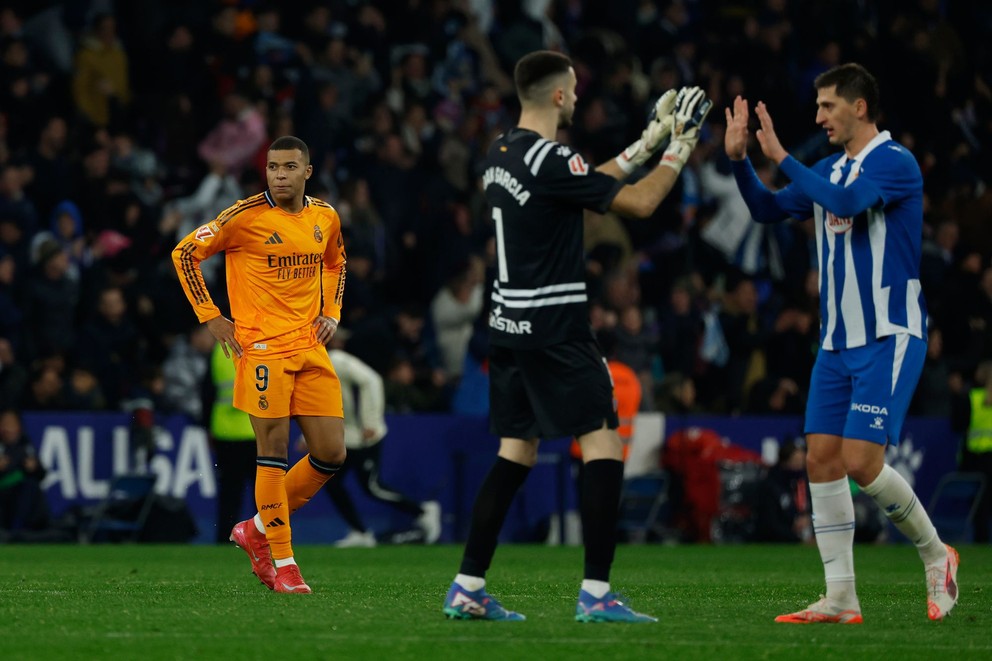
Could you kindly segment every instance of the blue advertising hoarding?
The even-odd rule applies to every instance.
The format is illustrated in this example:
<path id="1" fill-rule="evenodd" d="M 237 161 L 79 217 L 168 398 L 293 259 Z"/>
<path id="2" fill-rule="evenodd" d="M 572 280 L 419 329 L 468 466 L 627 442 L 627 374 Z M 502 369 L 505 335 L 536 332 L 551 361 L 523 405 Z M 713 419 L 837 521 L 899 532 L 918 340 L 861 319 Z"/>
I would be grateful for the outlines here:
<path id="1" fill-rule="evenodd" d="M 25 427 L 49 473 L 42 484 L 54 514 L 76 505 L 93 505 L 105 497 L 112 475 L 148 469 L 156 476 L 157 493 L 184 499 L 200 530 L 195 542 L 213 542 L 217 486 L 214 470 L 214 460 L 206 432 L 179 415 L 156 419 L 154 452 L 146 459 L 134 456 L 130 443 L 130 418 L 127 414 L 25 413 Z M 498 445 L 484 417 L 440 415 L 388 416 L 389 433 L 382 443 L 382 481 L 418 501 L 438 500 L 444 513 L 442 541 L 463 540 L 475 492 L 494 458 Z M 547 529 L 549 517 L 575 509 L 575 490 L 568 450 L 569 438 L 542 442 L 540 460 L 513 506 L 502 536 L 505 541 L 533 539 Z M 957 441 L 945 419 L 907 419 L 901 444 L 888 450 L 887 460 L 913 484 L 922 502 L 927 503 L 941 476 L 956 469 Z M 768 446 L 801 434 L 801 420 L 793 417 L 739 418 L 690 416 L 665 418 L 659 432 L 664 437 L 690 426 L 710 428 L 731 442 L 767 455 Z M 330 543 L 348 532 L 328 500 L 319 494 L 293 518 L 294 539 L 302 543 Z M 346 475 L 351 493 L 368 525 L 379 534 L 410 528 L 410 518 L 366 497 Z M 244 517 L 254 512 L 252 494 L 245 493 Z"/>

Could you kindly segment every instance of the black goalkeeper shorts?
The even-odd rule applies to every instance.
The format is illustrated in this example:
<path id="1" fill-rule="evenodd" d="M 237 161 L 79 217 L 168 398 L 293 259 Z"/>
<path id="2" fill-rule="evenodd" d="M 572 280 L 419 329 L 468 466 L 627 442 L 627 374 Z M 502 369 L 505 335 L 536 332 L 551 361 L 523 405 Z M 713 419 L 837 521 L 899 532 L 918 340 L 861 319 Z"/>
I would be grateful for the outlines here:
<path id="1" fill-rule="evenodd" d="M 489 357 L 490 397 L 490 431 L 498 436 L 525 439 L 540 438 L 577 437 L 606 426 L 611 429 L 619 427 L 612 382 L 607 365 L 596 343 L 591 340 L 569 341 L 538 349 L 513 349 L 491 345 Z"/>

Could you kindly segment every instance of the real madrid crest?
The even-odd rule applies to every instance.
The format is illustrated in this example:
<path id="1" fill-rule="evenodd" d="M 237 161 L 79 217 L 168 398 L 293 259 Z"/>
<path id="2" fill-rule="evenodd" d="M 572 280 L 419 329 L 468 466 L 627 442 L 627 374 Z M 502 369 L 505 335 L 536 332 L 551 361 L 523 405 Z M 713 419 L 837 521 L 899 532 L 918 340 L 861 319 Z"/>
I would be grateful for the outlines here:
<path id="1" fill-rule="evenodd" d="M 258 407 L 263 411 L 269 409 L 269 404 L 265 394 L 259 396 Z"/>
<path id="2" fill-rule="evenodd" d="M 314 237 L 316 242 L 321 243 L 323 239 L 323 236 L 319 226 L 315 224 L 314 229 Z"/>

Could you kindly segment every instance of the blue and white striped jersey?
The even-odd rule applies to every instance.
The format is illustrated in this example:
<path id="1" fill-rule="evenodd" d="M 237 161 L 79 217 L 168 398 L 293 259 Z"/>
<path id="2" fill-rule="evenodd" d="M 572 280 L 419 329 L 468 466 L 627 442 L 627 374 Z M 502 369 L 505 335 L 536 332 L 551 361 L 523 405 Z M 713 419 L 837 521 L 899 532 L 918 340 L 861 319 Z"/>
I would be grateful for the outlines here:
<path id="1" fill-rule="evenodd" d="M 821 323 L 821 347 L 831 350 L 859 347 L 874 339 L 904 332 L 926 340 L 927 311 L 919 280 L 922 231 L 922 177 L 918 164 L 909 150 L 892 140 L 888 131 L 880 132 L 853 160 L 843 153 L 825 158 L 814 165 L 810 170 L 832 183 L 848 187 L 857 181 L 874 189 L 880 202 L 852 217 L 840 217 L 815 201 L 795 181 L 775 195 L 776 201 L 783 210 L 796 219 L 814 218 L 818 258 Z"/>

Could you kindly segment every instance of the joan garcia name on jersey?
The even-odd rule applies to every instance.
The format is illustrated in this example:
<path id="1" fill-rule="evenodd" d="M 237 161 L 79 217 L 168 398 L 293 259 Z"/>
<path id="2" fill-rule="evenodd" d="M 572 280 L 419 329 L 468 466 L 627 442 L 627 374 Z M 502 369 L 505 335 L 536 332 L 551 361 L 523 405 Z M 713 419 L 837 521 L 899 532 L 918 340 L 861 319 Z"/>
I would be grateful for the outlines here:
<path id="1" fill-rule="evenodd" d="M 513 175 L 502 167 L 493 166 L 486 169 L 483 176 L 483 189 L 494 183 L 504 188 L 515 199 L 520 206 L 525 205 L 531 195 Z"/>

